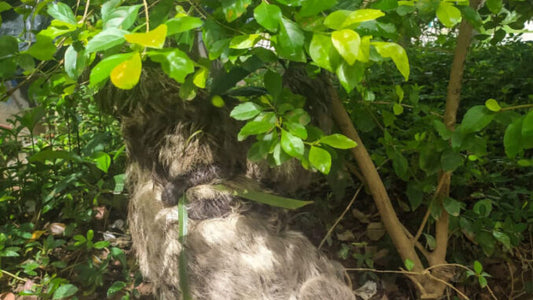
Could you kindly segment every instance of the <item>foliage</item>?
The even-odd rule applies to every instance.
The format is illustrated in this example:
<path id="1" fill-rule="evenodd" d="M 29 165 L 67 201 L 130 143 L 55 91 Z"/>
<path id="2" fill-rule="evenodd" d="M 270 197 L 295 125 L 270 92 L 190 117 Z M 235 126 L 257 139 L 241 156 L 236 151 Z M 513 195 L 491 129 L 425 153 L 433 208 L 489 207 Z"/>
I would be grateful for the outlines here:
<path id="1" fill-rule="evenodd" d="M 291 159 L 298 159 L 303 167 L 326 174 L 337 172 L 346 150 L 364 146 L 339 133 L 324 134 L 309 109 L 337 92 L 366 145 L 389 193 L 398 199 L 396 207 L 408 230 L 424 229 L 424 210 L 429 217 L 428 225 L 434 226 L 445 214 L 451 216 L 449 229 L 464 246 L 449 250 L 447 259 L 469 265 L 474 260 L 474 275 L 485 288 L 487 276 L 478 260 L 502 251 L 508 256 L 523 240 L 532 218 L 531 155 L 533 131 L 533 83 L 530 76 L 531 44 L 509 43 L 502 47 L 499 42 L 513 40 L 533 11 L 520 1 L 489 0 L 479 9 L 465 1 L 334 1 L 299 0 L 255 1 L 250 0 L 184 1 L 161 0 L 148 5 L 139 1 L 96 1 L 84 3 L 72 1 L 27 1 L 18 6 L 0 2 L 0 11 L 13 12 L 27 19 L 39 15 L 49 16 L 51 22 L 30 41 L 8 35 L 0 36 L 0 79 L 31 82 L 27 94 L 36 107 L 15 119 L 12 128 L 1 132 L 2 174 L 0 208 L 3 224 L 0 236 L 0 256 L 19 258 L 0 262 L 1 270 L 42 278 L 31 292 L 45 298 L 60 298 L 82 293 L 91 293 L 104 284 L 103 277 L 112 262 L 119 260 L 125 277 L 111 284 L 107 294 L 122 292 L 132 280 L 120 249 L 112 247 L 94 230 L 95 209 L 103 205 L 122 211 L 124 153 L 116 122 L 96 109 L 92 96 L 111 82 L 116 88 L 128 90 L 140 84 L 142 71 L 155 66 L 180 86 L 179 97 L 185 101 L 208 97 L 214 106 L 223 107 L 231 97 L 240 101 L 231 111 L 231 118 L 244 122 L 237 139 L 254 139 L 248 155 L 253 161 L 266 160 L 276 167 Z M 446 103 L 446 85 L 452 58 L 450 54 L 461 42 L 454 39 L 458 23 L 476 28 L 476 46 L 471 53 L 466 67 L 457 127 L 447 125 L 442 116 Z M 323 82 L 322 95 L 297 94 L 284 77 L 298 63 L 307 63 L 302 77 Z M 441 175 L 455 173 L 447 196 L 439 199 Z M 428 229 L 423 231 L 426 251 L 435 250 L 436 235 Z M 353 253 L 358 265 L 374 266 L 368 253 Z M 413 257 L 401 257 L 409 271 L 423 270 Z M 66 264 L 76 265 L 79 275 L 72 283 L 62 277 L 70 271 Z M 31 134 L 42 119 L 50 129 L 46 135 Z M 67 224 L 59 236 L 46 229 L 49 224 Z M 76 260 L 61 259 L 57 251 L 77 252 Z M 23 132 L 28 132 L 31 145 L 20 141 Z M 94 261 L 103 251 L 111 251 L 104 259 Z M 29 41 L 29 47 L 18 46 Z"/>

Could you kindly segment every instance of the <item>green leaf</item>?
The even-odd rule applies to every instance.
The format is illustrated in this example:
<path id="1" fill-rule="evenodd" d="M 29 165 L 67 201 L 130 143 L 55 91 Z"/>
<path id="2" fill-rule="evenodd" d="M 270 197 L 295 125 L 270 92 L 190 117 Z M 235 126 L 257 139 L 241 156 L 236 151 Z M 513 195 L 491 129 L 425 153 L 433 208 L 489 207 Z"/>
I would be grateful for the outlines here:
<path id="1" fill-rule="evenodd" d="M 459 167 L 463 165 L 463 157 L 458 153 L 450 149 L 444 152 L 443 152 L 440 160 L 441 162 L 441 166 L 444 171 L 453 171 L 457 169 Z"/>
<path id="2" fill-rule="evenodd" d="M 461 22 L 462 18 L 460 10 L 448 2 L 442 1 L 441 1 L 438 8 L 436 12 L 436 14 L 441 23 L 447 27 L 451 28 L 460 22 Z"/>
<path id="3" fill-rule="evenodd" d="M 110 298 L 110 297 L 124 289 L 127 285 L 125 282 L 120 281 L 116 281 L 108 288 L 107 293 L 108 298 Z"/>
<path id="4" fill-rule="evenodd" d="M 304 140 L 307 139 L 307 131 L 304 125 L 303 125 L 299 123 L 288 122 L 284 122 L 283 124 L 286 129 L 292 134 Z"/>
<path id="5" fill-rule="evenodd" d="M 255 117 L 262 111 L 262 107 L 252 102 L 246 102 L 236 106 L 231 112 L 230 115 L 233 118 L 237 120 L 246 120 L 251 119 Z"/>
<path id="6" fill-rule="evenodd" d="M 385 15 L 382 11 L 375 9 L 360 9 L 350 13 L 343 23 L 342 25 L 344 29 L 345 28 L 353 24 L 368 21 L 374 20 L 381 17 Z"/>
<path id="7" fill-rule="evenodd" d="M 12 6 L 5 1 L 1 1 L 0 4 L 0 13 L 8 10 L 12 9 Z M 1 22 L 0 24 L 1 26 Z"/>
<path id="8" fill-rule="evenodd" d="M 131 89 L 136 86 L 139 81 L 142 69 L 142 64 L 140 54 L 137 52 L 135 52 L 130 59 L 124 61 L 119 64 L 112 70 L 110 74 L 110 78 L 113 84 L 117 87 L 121 89 L 127 90 Z"/>
<path id="9" fill-rule="evenodd" d="M 342 30 L 334 31 L 331 35 L 332 43 L 339 53 L 349 65 L 353 65 L 356 60 L 360 50 L 361 39 L 358 33 L 352 30 L 348 29 L 344 29 Z"/>
<path id="10" fill-rule="evenodd" d="M 414 263 L 413 261 L 409 259 L 405 259 L 404 264 L 407 270 L 410 271 L 414 268 Z"/>
<path id="11" fill-rule="evenodd" d="M 494 14 L 498 14 L 501 10 L 503 6 L 502 1 L 503 0 L 487 0 L 486 3 L 487 8 Z"/>
<path id="12" fill-rule="evenodd" d="M 6 35 L 2 35 L 1 37 L 0 35 L 0 58 L 4 58 L 6 56 L 15 54 L 19 51 L 17 39 L 11 36 Z"/>
<path id="13" fill-rule="evenodd" d="M 196 73 L 194 74 L 193 81 L 194 85 L 198 87 L 199 88 L 205 88 L 209 73 L 208 69 L 203 67 L 200 67 Z"/>
<path id="14" fill-rule="evenodd" d="M 106 18 L 102 18 L 103 24 L 103 29 L 111 28 L 115 28 L 127 30 L 133 25 L 137 17 L 139 9 L 143 5 L 135 5 L 131 6 L 124 6 L 113 9 L 110 13 L 106 15 Z"/>
<path id="15" fill-rule="evenodd" d="M 301 17 L 307 17 L 316 15 L 321 12 L 334 6 L 337 2 L 336 0 L 304 0 L 302 3 L 302 7 L 299 13 Z"/>
<path id="16" fill-rule="evenodd" d="M 311 119 L 308 113 L 304 110 L 300 108 L 291 111 L 285 114 L 284 117 L 288 122 L 297 123 L 298 123 L 305 126 L 306 125 L 311 121 Z"/>
<path id="17" fill-rule="evenodd" d="M 318 66 L 330 71 L 332 71 L 331 54 L 330 56 L 331 50 L 333 45 L 330 37 L 319 33 L 315 33 L 312 38 L 309 48 L 309 54 L 311 58 Z"/>
<path id="18" fill-rule="evenodd" d="M 168 36 L 188 31 L 199 27 L 203 25 L 203 22 L 200 18 L 187 16 L 179 16 L 181 17 L 176 17 L 167 21 L 166 23 L 167 27 L 167 34 Z"/>
<path id="19" fill-rule="evenodd" d="M 488 99 L 485 103 L 485 105 L 490 111 L 497 112 L 501 110 L 501 106 L 499 104 L 496 100 L 491 98 L 492 99 Z"/>
<path id="20" fill-rule="evenodd" d="M 92 38 L 88 43 L 86 47 L 86 51 L 88 54 L 93 52 L 106 50 L 111 48 L 123 44 L 126 40 L 124 36 L 129 33 L 124 30 L 113 28 L 108 28 L 99 33 Z"/>
<path id="21" fill-rule="evenodd" d="M 341 134 L 333 134 L 320 138 L 319 143 L 323 144 L 339 149 L 348 149 L 353 148 L 357 146 L 356 142 Z"/>
<path id="22" fill-rule="evenodd" d="M 108 78 L 111 72 L 116 66 L 125 61 L 131 58 L 134 53 L 132 52 L 130 53 L 118 54 L 107 57 L 101 61 L 91 70 L 90 77 L 90 86 L 94 86 Z"/>
<path id="23" fill-rule="evenodd" d="M 395 172 L 398 176 L 399 177 L 404 180 L 407 180 L 408 178 L 409 165 L 407 159 L 398 151 L 394 151 L 394 152 L 391 158 L 393 164 L 393 168 Z"/>
<path id="24" fill-rule="evenodd" d="M 232 22 L 238 18 L 246 12 L 247 7 L 251 4 L 252 0 L 221 0 L 222 8 L 222 10 L 225 16 L 227 22 Z"/>
<path id="25" fill-rule="evenodd" d="M 79 156 L 71 152 L 63 150 L 60 150 L 54 151 L 50 149 L 46 149 L 39 152 L 31 156 L 29 159 L 30 162 L 43 162 L 48 160 L 49 161 L 54 161 L 58 159 L 68 160 L 72 160 L 77 162 L 81 162 L 82 160 Z"/>
<path id="26" fill-rule="evenodd" d="M 511 250 L 512 248 L 510 237 L 506 234 L 502 232 L 497 230 L 493 230 L 492 235 L 493 233 L 494 238 L 504 245 L 504 246 L 507 250 Z"/>
<path id="27" fill-rule="evenodd" d="M 262 26 L 266 29 L 271 32 L 276 32 L 282 20 L 282 14 L 281 10 L 278 6 L 269 4 L 265 3 L 267 2 L 263 2 L 254 9 L 254 17 L 257 23 Z"/>
<path id="28" fill-rule="evenodd" d="M 230 43 L 229 48 L 236 49 L 246 49 L 251 48 L 261 39 L 261 35 L 259 34 L 250 34 L 246 35 L 241 35 L 235 36 L 231 39 Z"/>
<path id="29" fill-rule="evenodd" d="M 266 204 L 272 206 L 284 208 L 289 209 L 297 209 L 314 202 L 310 201 L 306 201 L 298 200 L 290 198 L 282 197 L 271 194 L 253 190 L 241 190 L 235 189 L 233 190 L 227 187 L 219 185 L 217 188 L 227 191 L 233 191 L 234 194 L 240 197 L 260 203 Z"/>
<path id="30" fill-rule="evenodd" d="M 345 10 L 338 10 L 333 12 L 326 17 L 324 21 L 324 25 L 331 29 L 333 29 L 338 30 L 343 29 L 343 24 L 348 17 L 352 12 L 353 11 Z"/>
<path id="31" fill-rule="evenodd" d="M 289 132 L 285 130 L 281 129 L 281 147 L 284 151 L 286 153 L 293 157 L 300 158 L 300 159 L 303 157 L 305 149 L 304 144 L 301 138 L 295 136 Z"/>
<path id="32" fill-rule="evenodd" d="M 107 153 L 103 152 L 96 152 L 92 157 L 93 161 L 94 161 L 97 168 L 101 170 L 105 173 L 107 173 L 109 168 L 111 164 L 111 158 Z"/>
<path id="33" fill-rule="evenodd" d="M 477 132 L 481 130 L 487 126 L 494 118 L 495 114 L 487 109 L 484 105 L 478 105 L 470 108 L 465 114 L 461 123 L 463 133 L 468 133 Z"/>
<path id="34" fill-rule="evenodd" d="M 450 197 L 446 197 L 443 202 L 444 209 L 451 215 L 456 217 L 459 216 L 462 205 L 462 203 Z"/>
<path id="35" fill-rule="evenodd" d="M 532 138 L 533 136 L 533 111 L 532 109 L 523 119 L 521 132 L 524 139 L 527 138 Z"/>
<path id="36" fill-rule="evenodd" d="M 184 246 L 179 254 L 179 286 L 181 290 L 182 296 L 184 300 L 191 300 L 190 287 L 188 278 L 187 261 L 187 250 Z M 188 230 L 188 222 L 187 203 L 187 199 L 185 194 L 179 199 L 178 206 L 178 239 L 180 243 L 185 244 Z"/>
<path id="37" fill-rule="evenodd" d="M 156 28 L 148 32 L 143 33 L 139 33 L 125 34 L 124 37 L 129 43 L 134 43 L 146 47 L 154 48 L 159 49 L 163 48 L 167 33 L 167 24 L 161 24 Z"/>
<path id="38" fill-rule="evenodd" d="M 11 77 L 15 75 L 17 70 L 17 64 L 15 60 L 15 56 L 18 51 L 18 43 L 15 37 L 4 35 L 0 37 L 0 78 L 7 78 Z"/>
<path id="39" fill-rule="evenodd" d="M 113 176 L 113 178 L 115 185 L 113 192 L 113 194 L 117 195 L 123 192 L 124 188 L 125 178 L 125 174 L 123 173 L 121 174 L 120 174 Z"/>
<path id="40" fill-rule="evenodd" d="M 479 283 L 481 288 L 485 288 L 488 284 L 487 279 L 485 277 L 481 276 L 478 277 L 478 281 Z"/>
<path id="41" fill-rule="evenodd" d="M 263 120 L 259 121 L 251 121 L 249 122 L 244 126 L 243 127 L 238 134 L 238 140 L 241 141 L 245 139 L 247 137 L 251 135 L 255 135 L 267 132 L 273 129 L 276 123 L 272 123 L 268 118 L 264 118 Z"/>
<path id="42" fill-rule="evenodd" d="M 305 38 L 303 32 L 297 24 L 283 17 L 281 24 L 275 47 L 280 57 L 288 59 L 299 62 L 306 62 L 305 54 L 303 48 Z"/>
<path id="43" fill-rule="evenodd" d="M 26 52 L 35 58 L 42 61 L 54 59 L 54 55 L 57 49 L 52 39 L 49 37 L 39 34 L 37 34 L 36 38 L 36 42 L 32 44 Z"/>
<path id="44" fill-rule="evenodd" d="M 64 63 L 65 71 L 70 78 L 77 80 L 84 70 L 87 64 L 88 58 L 85 54 L 84 50 L 77 52 L 71 44 L 65 52 L 64 59 Z"/>
<path id="45" fill-rule="evenodd" d="M 102 20 L 110 18 L 109 17 L 109 16 L 113 11 L 116 8 L 121 4 L 122 0 L 109 0 L 104 3 L 103 2 L 101 9 L 101 14 Z"/>
<path id="46" fill-rule="evenodd" d="M 264 83 L 265 87 L 268 92 L 274 99 L 278 98 L 281 93 L 282 89 L 282 79 L 280 74 L 273 72 L 269 70 L 265 73 L 264 78 Z"/>
<path id="47" fill-rule="evenodd" d="M 331 165 L 331 156 L 329 152 L 321 148 L 312 146 L 309 152 L 309 160 L 310 164 L 322 173 L 327 175 L 330 171 Z"/>
<path id="48" fill-rule="evenodd" d="M 393 107 L 393 111 L 394 115 L 396 115 L 397 116 L 402 114 L 404 110 L 404 108 L 401 104 L 397 103 L 394 103 Z"/>
<path id="49" fill-rule="evenodd" d="M 356 56 L 359 61 L 363 62 L 367 62 L 369 61 L 370 53 L 370 41 L 372 37 L 370 36 L 363 36 L 361 39 L 359 50 Z"/>
<path id="50" fill-rule="evenodd" d="M 72 24 L 77 24 L 76 19 L 74 14 L 72 10 L 67 4 L 59 2 L 55 3 L 53 3 L 49 5 L 47 9 L 47 13 L 54 18 L 58 20 L 66 22 Z"/>
<path id="51" fill-rule="evenodd" d="M 481 274 L 483 270 L 483 266 L 482 265 L 479 261 L 475 260 L 477 261 L 474 261 L 474 270 L 477 275 L 480 275 Z"/>
<path id="52" fill-rule="evenodd" d="M 160 63 L 164 72 L 179 83 L 184 83 L 185 77 L 189 74 L 194 72 L 194 62 L 182 51 L 178 49 L 175 48 L 171 49 L 167 49 L 159 51 L 151 51 L 147 53 L 152 61 Z"/>
<path id="53" fill-rule="evenodd" d="M 58 287 L 54 293 L 52 299 L 56 300 L 57 299 L 63 299 L 72 296 L 77 293 L 78 289 L 77 287 L 71 284 L 63 284 Z"/>
<path id="54" fill-rule="evenodd" d="M 472 209 L 474 212 L 475 213 L 482 217 L 488 217 L 492 211 L 492 200 L 488 199 L 482 199 L 484 200 L 480 200 L 474 204 L 474 206 Z"/>
<path id="55" fill-rule="evenodd" d="M 365 69 L 363 65 L 359 63 L 355 63 L 352 67 L 345 62 L 342 62 L 339 66 L 336 71 L 337 76 L 340 82 L 343 87 L 348 93 L 352 91 L 363 78 Z"/>
<path id="56" fill-rule="evenodd" d="M 385 42 L 372 42 L 371 44 L 375 47 L 378 53 L 383 57 L 387 58 L 391 58 L 400 72 L 404 77 L 407 82 L 410 73 L 408 57 L 404 49 L 399 45 L 395 43 Z"/>
<path id="57" fill-rule="evenodd" d="M 480 27 L 483 23 L 482 19 L 477 10 L 469 6 L 460 6 L 460 9 L 465 19 L 472 25 L 476 28 Z"/>
<path id="58" fill-rule="evenodd" d="M 507 157 L 512 158 L 516 156 L 522 149 L 522 126 L 523 120 L 522 118 L 518 118 L 509 125 L 507 127 L 505 131 L 504 138 L 504 146 Z"/>
<path id="59" fill-rule="evenodd" d="M 257 162 L 262 160 L 266 158 L 269 152 L 270 148 L 270 142 L 268 141 L 258 141 L 253 144 L 248 151 L 247 156 L 250 161 Z"/>

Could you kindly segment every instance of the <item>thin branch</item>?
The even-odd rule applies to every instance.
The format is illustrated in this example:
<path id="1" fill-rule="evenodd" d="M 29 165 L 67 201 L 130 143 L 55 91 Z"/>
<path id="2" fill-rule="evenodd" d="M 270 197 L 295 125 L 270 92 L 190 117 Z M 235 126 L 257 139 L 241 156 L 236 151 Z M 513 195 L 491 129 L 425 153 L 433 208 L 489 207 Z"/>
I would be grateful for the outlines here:
<path id="1" fill-rule="evenodd" d="M 146 0 L 143 0 L 144 10 L 145 10 L 146 26 L 146 32 L 149 32 L 149 12 L 148 5 Z"/>
<path id="2" fill-rule="evenodd" d="M 413 241 L 414 242 L 418 241 L 429 218 L 431 211 L 431 207 L 432 203 L 430 203 L 418 230 L 417 231 L 416 235 L 414 236 Z M 444 181 L 442 177 L 439 181 L 437 188 L 431 200 L 431 202 L 433 202 L 441 192 L 442 189 L 445 181 Z"/>
<path id="3" fill-rule="evenodd" d="M 532 108 L 533 106 L 533 104 L 522 104 L 524 105 L 519 105 L 508 107 L 503 108 L 499 111 L 506 111 L 519 109 L 528 108 Z"/>
<path id="4" fill-rule="evenodd" d="M 353 197 L 343 212 L 328 231 L 327 233 L 321 241 L 317 249 L 321 249 L 321 248 L 327 239 L 332 233 L 335 228 L 349 210 L 352 205 L 360 192 L 364 184 L 360 184 L 359 188 L 358 188 Z"/>

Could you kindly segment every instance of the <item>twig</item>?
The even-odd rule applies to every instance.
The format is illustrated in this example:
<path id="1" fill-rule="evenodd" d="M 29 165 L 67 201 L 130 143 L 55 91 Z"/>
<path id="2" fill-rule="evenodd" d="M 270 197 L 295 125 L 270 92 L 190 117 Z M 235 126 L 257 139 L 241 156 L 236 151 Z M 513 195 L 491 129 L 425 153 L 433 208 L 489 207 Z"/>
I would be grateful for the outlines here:
<path id="1" fill-rule="evenodd" d="M 318 249 L 320 249 L 331 234 L 335 228 L 349 210 L 352 205 L 357 197 L 363 186 L 363 184 L 360 184 L 359 187 L 355 193 L 353 197 L 343 212 L 328 231 L 320 243 L 318 247 Z"/>
<path id="2" fill-rule="evenodd" d="M 147 0 L 143 0 L 144 10 L 145 10 L 146 26 L 146 32 L 149 32 L 149 14 L 148 5 L 146 1 Z"/>
<path id="3" fill-rule="evenodd" d="M 87 0 L 85 7 L 83 16 L 80 22 L 81 22 L 82 25 L 85 21 L 88 15 L 88 12 L 90 4 L 90 0 Z"/>
<path id="4" fill-rule="evenodd" d="M 422 221 L 416 234 L 413 239 L 413 243 L 414 242 L 418 241 L 427 222 L 429 218 L 431 210 L 431 207 L 432 203 L 430 203 Z M 437 188 L 431 200 L 433 200 L 430 202 L 433 202 L 441 192 L 442 189 L 445 181 L 443 176 L 439 181 Z"/>
<path id="5" fill-rule="evenodd" d="M 0 269 L 0 272 L 9 276 L 20 281 L 25 282 L 30 279 L 25 279 L 18 276 L 14 274 L 4 270 Z"/>

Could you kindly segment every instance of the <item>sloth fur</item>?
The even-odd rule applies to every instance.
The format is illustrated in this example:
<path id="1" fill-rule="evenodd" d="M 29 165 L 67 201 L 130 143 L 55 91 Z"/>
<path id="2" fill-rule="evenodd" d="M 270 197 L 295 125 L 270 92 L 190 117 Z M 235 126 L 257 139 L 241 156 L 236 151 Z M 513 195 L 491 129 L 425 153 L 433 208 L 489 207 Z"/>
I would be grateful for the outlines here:
<path id="1" fill-rule="evenodd" d="M 286 229 L 280 210 L 245 201 L 228 192 L 215 188 L 219 184 L 242 188 L 260 188 L 267 185 L 275 192 L 288 195 L 310 183 L 310 175 L 296 164 L 288 164 L 282 168 L 271 169 L 261 164 L 253 164 L 246 160 L 247 145 L 237 142 L 238 123 L 230 119 L 228 111 L 214 107 L 200 96 L 191 102 L 179 100 L 177 88 L 144 73 L 144 80 L 150 80 L 150 91 L 138 88 L 134 91 L 99 95 L 101 102 L 108 101 L 121 120 L 129 157 L 127 172 L 131 196 L 128 221 L 134 248 L 143 276 L 152 282 L 157 299 L 180 299 L 179 255 L 186 248 L 187 273 L 192 299 L 356 299 L 344 282 L 342 266 L 326 258 L 300 233 Z M 181 245 L 178 236 L 178 212 L 176 204 L 182 194 L 186 194 L 189 219 L 187 240 Z"/>

